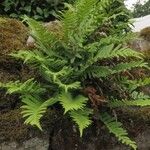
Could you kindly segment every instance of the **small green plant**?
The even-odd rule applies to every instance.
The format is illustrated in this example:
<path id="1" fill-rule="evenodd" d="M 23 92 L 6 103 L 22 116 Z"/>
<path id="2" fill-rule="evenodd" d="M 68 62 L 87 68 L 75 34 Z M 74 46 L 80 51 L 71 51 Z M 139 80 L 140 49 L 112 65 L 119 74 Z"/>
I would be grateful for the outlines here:
<path id="1" fill-rule="evenodd" d="M 129 138 L 126 130 L 122 128 L 122 124 L 114 117 L 110 115 L 111 111 L 119 107 L 119 108 L 131 106 L 150 106 L 150 97 L 138 91 L 138 86 L 144 86 L 149 84 L 149 78 L 139 80 L 131 80 L 129 75 L 130 70 L 137 68 L 149 69 L 147 64 L 143 59 L 141 53 L 132 50 L 124 45 L 130 36 L 130 33 L 126 32 L 127 24 L 129 24 L 128 20 L 118 20 L 118 16 L 121 17 L 125 16 L 127 19 L 127 15 L 123 9 L 115 8 L 120 11 L 112 13 L 112 11 L 108 12 L 108 8 L 114 5 L 115 0 L 107 0 L 103 1 L 95 0 L 77 0 L 74 5 L 66 4 L 68 9 L 64 11 L 58 16 L 60 28 L 59 34 L 52 32 L 50 32 L 38 22 L 25 16 L 24 21 L 28 24 L 31 31 L 31 35 L 36 39 L 36 46 L 35 50 L 22 50 L 16 53 L 11 54 L 11 56 L 24 60 L 25 63 L 35 67 L 43 79 L 40 83 L 37 79 L 30 79 L 22 83 L 19 81 L 6 83 L 6 84 L 1 83 L 1 88 L 7 88 L 7 94 L 18 93 L 23 103 L 22 110 L 23 117 L 26 118 L 25 123 L 28 124 L 34 125 L 41 129 L 40 120 L 46 111 L 47 108 L 59 102 L 64 110 L 64 115 L 68 114 L 79 127 L 80 135 L 81 137 L 85 128 L 89 127 L 93 120 L 92 115 L 97 116 L 97 119 L 103 122 L 109 130 L 112 133 L 123 143 L 133 148 L 134 150 L 137 149 L 136 143 Z M 99 31 L 99 29 L 106 27 L 108 27 L 106 31 Z M 93 89 L 94 96 L 92 96 L 89 89 Z M 95 36 L 98 32 L 100 36 Z"/>
<path id="2" fill-rule="evenodd" d="M 54 14 L 56 10 L 62 10 L 64 7 L 63 3 L 66 2 L 74 2 L 71 0 L 37 0 L 26 0 L 28 1 L 22 0 L 2 0 L 2 2 L 0 4 L 0 14 L 3 15 L 9 15 L 11 17 L 15 18 L 19 18 L 23 15 L 25 14 L 38 20 L 42 20 L 44 21 L 54 19 Z"/>

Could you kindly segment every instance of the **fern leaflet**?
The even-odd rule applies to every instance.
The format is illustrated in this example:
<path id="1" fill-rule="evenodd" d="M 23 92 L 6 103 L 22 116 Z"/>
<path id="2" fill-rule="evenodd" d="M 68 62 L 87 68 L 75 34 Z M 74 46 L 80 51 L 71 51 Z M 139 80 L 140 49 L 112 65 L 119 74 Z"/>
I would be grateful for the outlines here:
<path id="1" fill-rule="evenodd" d="M 142 100 L 146 99 L 150 99 L 150 96 L 147 95 L 142 92 L 139 92 L 135 91 L 131 93 L 131 97 L 135 100 L 138 99 L 142 99 L 140 100 L 144 99 Z"/>
<path id="2" fill-rule="evenodd" d="M 92 122 L 89 117 L 90 114 L 92 114 L 92 110 L 90 109 L 85 109 L 81 110 L 71 111 L 69 113 L 74 122 L 78 125 L 79 129 L 81 138 L 83 134 L 83 130 L 89 126 Z"/>
<path id="3" fill-rule="evenodd" d="M 46 90 L 45 88 L 35 81 L 34 80 L 33 78 L 29 79 L 23 83 L 19 82 L 21 81 L 10 82 L 3 84 L 1 82 L 0 87 L 5 88 L 7 88 L 7 93 L 10 94 L 14 93 L 23 94 L 27 94 L 25 93 L 30 94 L 28 93 L 35 94 L 40 94 L 45 92 Z"/>
<path id="4" fill-rule="evenodd" d="M 83 109 L 86 105 L 88 98 L 85 97 L 81 95 L 79 95 L 75 97 L 72 96 L 71 93 L 67 92 L 66 94 L 66 92 L 62 92 L 59 97 L 60 104 L 62 105 L 65 110 L 64 114 L 65 113 L 71 110 L 74 110 Z"/>
<path id="5" fill-rule="evenodd" d="M 22 97 L 22 101 L 25 105 L 24 104 L 21 108 L 23 109 L 21 113 L 22 113 L 23 117 L 26 118 L 25 123 L 28 124 L 34 125 L 38 127 L 41 131 L 42 129 L 42 128 L 40 124 L 40 120 L 43 115 L 46 111 L 48 106 L 50 106 L 56 103 L 57 101 L 57 100 L 53 98 L 49 99 L 44 102 L 42 102 L 40 98 L 37 96 L 25 95 Z"/>
<path id="6" fill-rule="evenodd" d="M 66 84 L 62 83 L 59 79 L 56 83 L 58 84 L 61 89 L 65 90 L 66 94 L 69 90 L 74 90 L 72 89 L 76 90 L 74 89 L 80 89 L 81 85 L 81 83 L 77 81 L 69 84 Z"/>
<path id="7" fill-rule="evenodd" d="M 52 56 L 56 54 L 52 51 L 53 47 L 56 43 L 57 41 L 58 43 L 58 36 L 56 39 L 56 36 L 51 32 L 50 32 L 43 26 L 39 23 L 33 19 L 30 18 L 26 16 L 25 15 L 24 20 L 29 26 L 31 30 L 31 34 L 35 39 L 37 43 L 37 46 L 38 48 L 49 56 Z"/>
<path id="8" fill-rule="evenodd" d="M 118 139 L 120 141 L 125 144 L 130 146 L 135 150 L 137 149 L 136 142 L 132 141 L 128 136 L 128 134 L 126 130 L 122 128 L 122 123 L 121 123 L 117 121 L 116 120 L 116 119 L 112 117 L 107 113 L 102 113 L 100 116 L 100 120 L 106 125 L 109 130 L 109 132 L 114 134 Z"/>
<path id="9" fill-rule="evenodd" d="M 114 44 L 110 44 L 110 45 L 102 47 L 103 48 L 99 48 L 99 50 L 95 57 L 95 60 L 98 60 L 108 58 L 106 59 L 110 58 L 119 57 L 125 57 L 123 58 L 130 57 L 136 57 L 142 59 L 142 56 L 141 58 L 142 54 L 141 53 L 134 51 L 128 48 L 121 48 L 121 46 L 119 45 L 116 47 L 114 47 Z"/>
<path id="10" fill-rule="evenodd" d="M 109 103 L 109 106 L 113 108 L 120 107 L 135 106 L 139 106 L 143 107 L 146 106 L 150 106 L 150 96 L 148 99 L 144 99 L 130 100 L 114 100 Z"/>
<path id="11" fill-rule="evenodd" d="M 141 67 L 148 68 L 148 63 L 141 61 L 130 61 L 132 62 L 127 63 L 129 62 L 125 63 L 121 63 L 117 65 L 112 69 L 114 69 L 114 73 L 117 73 L 122 72 L 128 70 L 132 70 L 130 69 L 139 67 L 143 68 Z"/>

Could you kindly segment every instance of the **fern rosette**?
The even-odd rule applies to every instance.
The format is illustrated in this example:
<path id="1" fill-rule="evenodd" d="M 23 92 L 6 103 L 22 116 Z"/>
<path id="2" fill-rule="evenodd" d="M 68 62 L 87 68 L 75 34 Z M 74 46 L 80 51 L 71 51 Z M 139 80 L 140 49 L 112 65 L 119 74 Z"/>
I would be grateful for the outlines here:
<path id="1" fill-rule="evenodd" d="M 78 125 L 81 137 L 83 134 L 83 130 L 89 126 L 92 122 L 92 115 L 98 111 L 100 115 L 97 119 L 101 120 L 108 128 L 111 133 L 115 134 L 118 139 L 123 143 L 135 149 L 137 148 L 136 143 L 129 138 L 126 130 L 122 128 L 122 124 L 116 121 L 115 118 L 101 110 L 106 108 L 111 110 L 117 107 L 134 106 L 150 106 L 150 97 L 147 95 L 138 93 L 137 87 L 149 85 L 149 77 L 136 81 L 131 80 L 130 71 L 133 69 L 138 68 L 149 69 L 148 64 L 144 60 L 142 54 L 127 47 L 125 44 L 129 38 L 130 33 L 125 30 L 130 30 L 128 13 L 125 8 L 122 10 L 118 8 L 124 6 L 123 1 L 109 0 L 77 0 L 74 5 L 66 4 L 67 9 L 60 13 L 58 20 L 60 28 L 59 34 L 52 32 L 50 32 L 38 22 L 26 16 L 25 15 L 24 20 L 28 25 L 32 35 L 36 42 L 36 47 L 33 51 L 28 50 L 24 50 L 11 54 L 11 56 L 21 59 L 27 64 L 35 67 L 38 71 L 44 82 L 40 83 L 34 79 L 30 79 L 23 83 L 19 81 L 2 84 L 0 86 L 8 89 L 8 94 L 16 93 L 20 94 L 21 99 L 24 104 L 22 107 L 23 111 L 22 112 L 23 116 L 26 120 L 25 123 L 35 125 L 41 129 L 40 120 L 46 111 L 47 108 L 57 103 L 61 105 L 64 110 L 64 114 L 69 114 L 73 121 Z M 115 3 L 119 3 L 120 7 L 114 9 Z M 50 98 L 46 99 L 45 96 L 46 93 L 50 93 Z M 98 31 L 102 28 L 107 28 L 107 31 Z M 93 88 L 86 90 L 86 87 L 91 86 L 91 83 Z M 122 93 L 127 93 L 124 97 Z M 104 89 L 108 87 L 108 91 Z"/>

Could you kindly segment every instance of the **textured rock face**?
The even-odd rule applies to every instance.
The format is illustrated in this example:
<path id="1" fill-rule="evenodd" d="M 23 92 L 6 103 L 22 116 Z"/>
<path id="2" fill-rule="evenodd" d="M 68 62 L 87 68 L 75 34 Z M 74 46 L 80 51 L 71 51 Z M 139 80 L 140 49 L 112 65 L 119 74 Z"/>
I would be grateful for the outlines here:
<path id="1" fill-rule="evenodd" d="M 130 148 L 120 144 L 113 135 L 108 133 L 108 131 L 104 126 L 103 124 L 99 122 L 95 122 L 94 125 L 93 125 L 84 132 L 83 138 L 80 138 L 79 135 L 78 129 L 70 121 L 70 120 L 65 117 L 62 116 L 61 112 L 57 111 L 59 112 L 52 114 L 56 117 L 53 118 L 52 116 L 48 115 L 49 121 L 47 118 L 47 125 L 46 125 L 49 130 L 48 132 L 39 133 L 37 130 L 35 135 L 32 134 L 33 129 L 30 130 L 30 137 L 22 140 L 18 142 L 16 140 L 1 142 L 0 145 L 0 150 L 130 150 Z M 133 126 L 133 122 L 127 127 L 125 128 L 129 128 L 130 137 L 136 141 L 138 146 L 139 150 L 149 150 L 150 148 L 150 140 L 149 142 L 150 134 L 150 127 L 147 123 L 147 125 L 139 123 L 143 120 L 139 120 L 139 122 L 135 121 Z M 52 121 L 50 123 L 50 120 L 54 120 Z M 128 118 L 127 121 L 129 121 Z"/>
<path id="2" fill-rule="evenodd" d="M 46 138 L 42 139 L 37 137 L 33 138 L 32 138 L 28 140 L 23 142 L 24 143 L 20 144 L 16 142 L 11 142 L 9 143 L 5 142 L 0 145 L 0 150 L 48 150 L 49 144 L 49 143 L 48 139 L 44 139 Z"/>
<path id="3" fill-rule="evenodd" d="M 104 125 L 99 122 L 87 129 L 84 133 L 83 138 L 80 138 L 75 126 L 71 123 L 66 120 L 59 120 L 53 130 L 53 134 L 51 134 L 49 145 L 49 149 L 47 150 L 130 150 L 130 148 L 125 146 L 116 140 L 116 139 L 113 135 L 108 133 L 108 131 L 104 126 Z M 137 143 L 138 147 L 139 150 L 149 150 L 150 148 L 150 140 L 149 142 L 150 134 L 150 128 L 149 124 L 141 128 L 139 122 L 135 122 L 128 126 L 130 135 Z"/>
<path id="4" fill-rule="evenodd" d="M 139 38 L 135 40 L 132 42 L 132 48 L 133 48 L 142 52 L 144 52 L 150 50 L 150 42 L 141 38 Z"/>
<path id="5" fill-rule="evenodd" d="M 139 37 L 131 42 L 131 48 L 135 49 L 136 50 L 141 51 L 144 55 L 145 53 L 145 57 L 148 59 L 150 59 L 150 27 L 147 27 L 143 29 L 139 32 Z"/>

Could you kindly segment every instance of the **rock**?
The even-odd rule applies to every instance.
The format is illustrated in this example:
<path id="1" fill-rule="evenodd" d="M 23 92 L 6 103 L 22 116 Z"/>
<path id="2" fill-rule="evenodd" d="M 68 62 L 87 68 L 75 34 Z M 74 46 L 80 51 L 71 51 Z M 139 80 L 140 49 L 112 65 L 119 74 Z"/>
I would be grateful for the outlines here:
<path id="1" fill-rule="evenodd" d="M 130 150 L 130 148 L 118 142 L 114 135 L 109 133 L 107 128 L 105 128 L 103 124 L 99 122 L 95 122 L 94 125 L 93 125 L 86 130 L 85 131 L 82 138 L 79 136 L 79 132 L 74 132 L 73 126 L 75 126 L 69 121 L 66 120 L 68 119 L 62 119 L 64 120 L 59 120 L 54 128 L 53 134 L 51 135 L 50 140 L 49 146 L 49 150 Z M 144 126 L 142 121 L 143 128 L 142 126 L 140 131 L 137 130 L 140 126 L 139 121 L 137 125 L 135 120 L 134 124 L 134 127 L 131 127 L 128 123 L 128 128 L 130 129 L 129 134 L 130 137 L 137 142 L 138 148 L 140 150 L 149 150 L 150 148 L 150 140 L 149 142 L 150 134 L 150 129 L 148 126 Z M 136 130 L 135 132 L 137 133 L 133 134 L 132 131 L 134 130 Z"/>
<path id="2" fill-rule="evenodd" d="M 48 113 L 47 117 L 43 120 L 42 120 L 44 127 L 43 125 L 44 130 L 45 128 L 49 129 L 49 132 L 42 133 L 42 134 L 36 131 L 35 135 L 33 134 L 32 134 L 27 138 L 23 139 L 19 142 L 15 140 L 11 141 L 5 141 L 0 144 L 0 150 L 130 150 L 130 148 L 124 145 L 117 141 L 117 139 L 111 134 L 108 131 L 101 122 L 94 122 L 92 126 L 85 130 L 82 139 L 79 135 L 79 131 L 71 121 L 59 111 L 55 112 Z M 140 123 L 141 121 L 136 122 L 135 120 L 134 122 L 134 127 L 132 123 L 128 126 L 124 125 L 125 128 L 129 128 L 129 135 L 132 139 L 136 141 L 138 146 L 139 150 L 149 150 L 150 148 L 150 140 L 149 142 L 150 134 L 150 128 L 144 124 L 144 122 L 143 121 L 140 128 Z M 30 131 L 31 134 L 33 132 L 33 129 L 32 129 L 28 131 Z M 124 119 L 123 118 L 124 122 L 129 121 Z M 134 130 L 135 134 L 132 133 Z M 16 132 L 18 132 L 17 129 Z M 46 126 L 44 125 L 47 124 Z"/>
<path id="3" fill-rule="evenodd" d="M 143 29 L 137 34 L 139 34 L 138 38 L 133 40 L 134 41 L 131 41 L 130 45 L 132 49 L 134 49 L 143 53 L 144 54 L 146 59 L 150 59 L 150 27 L 147 27 Z"/>
<path id="4" fill-rule="evenodd" d="M 33 150 L 35 149 L 36 150 L 48 150 L 49 144 L 48 138 L 46 139 L 41 139 L 37 137 L 36 137 L 34 138 L 33 138 L 27 141 L 23 142 L 23 146 L 25 149 L 29 149 L 29 148 Z"/>
<path id="5" fill-rule="evenodd" d="M 5 142 L 1 144 L 0 145 L 0 150 L 48 150 L 49 144 L 49 142 L 47 138 L 42 138 L 34 137 L 36 138 L 32 138 L 28 140 L 27 140 L 22 143 L 13 142 L 9 143 Z"/>
<path id="6" fill-rule="evenodd" d="M 11 143 L 3 143 L 0 145 L 1 147 L 0 146 L 1 150 L 15 150 L 17 147 L 17 143 L 13 142 Z"/>
<path id="7" fill-rule="evenodd" d="M 26 45 L 29 49 L 31 49 L 35 47 L 35 41 L 33 37 L 31 36 L 29 36 L 27 40 Z"/>
<path id="8" fill-rule="evenodd" d="M 36 127 L 34 127 L 24 124 L 24 120 L 26 119 L 23 119 L 21 113 L 21 109 L 17 108 L 13 109 L 15 110 L 7 109 L 9 110 L 5 111 L 0 112 L 0 127 L 1 125 L 0 132 L 0 146 L 5 145 L 4 147 L 15 142 L 16 143 L 19 143 L 19 147 L 29 148 L 34 147 L 41 147 L 39 150 L 42 150 L 42 146 L 44 148 L 42 145 L 42 144 L 46 147 L 49 140 L 49 132 L 51 132 L 50 130 L 54 128 L 53 119 L 55 116 L 54 114 L 55 112 L 51 110 L 48 110 L 44 117 L 41 120 L 42 127 L 43 131 L 42 132 Z M 18 107 L 20 107 L 19 105 Z M 17 145 L 18 148 L 18 144 Z M 40 144 L 37 144 L 38 143 Z"/>

